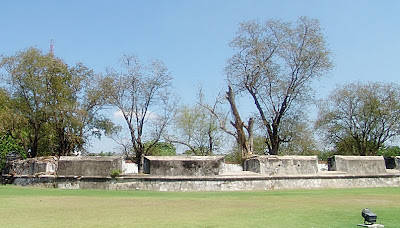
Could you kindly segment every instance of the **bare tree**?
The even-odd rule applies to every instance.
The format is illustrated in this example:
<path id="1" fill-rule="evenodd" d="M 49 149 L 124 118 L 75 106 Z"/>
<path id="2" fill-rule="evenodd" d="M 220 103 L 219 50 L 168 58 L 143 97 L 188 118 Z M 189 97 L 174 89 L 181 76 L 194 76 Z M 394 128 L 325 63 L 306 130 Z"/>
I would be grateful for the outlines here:
<path id="1" fill-rule="evenodd" d="M 320 102 L 318 119 L 316 125 L 325 135 L 328 142 L 333 144 L 336 148 L 336 153 L 360 155 L 376 155 L 379 149 L 389 140 L 399 136 L 400 132 L 400 88 L 397 84 L 383 83 L 379 83 L 353 83 L 338 87 L 325 101 Z"/>
<path id="2" fill-rule="evenodd" d="M 219 114 L 216 110 L 216 104 L 212 107 L 202 104 L 202 106 L 208 109 L 217 119 L 220 125 L 220 128 L 228 134 L 234 137 L 241 153 L 242 165 L 246 159 L 253 155 L 253 142 L 254 138 L 253 133 L 254 123 L 254 119 L 250 117 L 248 120 L 247 124 L 241 119 L 240 114 L 237 108 L 236 104 L 235 97 L 232 87 L 228 85 L 228 90 L 225 95 L 225 99 L 229 102 L 230 108 L 230 112 L 232 116 L 232 120 L 229 122 L 234 129 L 234 131 L 230 130 L 226 123 L 227 122 L 226 118 L 222 118 L 223 115 Z M 215 104 L 219 102 L 217 100 Z"/>
<path id="3" fill-rule="evenodd" d="M 130 141 L 133 152 L 140 171 L 143 171 L 142 157 L 160 140 L 162 133 L 171 120 L 175 109 L 175 97 L 171 92 L 172 84 L 171 86 L 172 77 L 168 71 L 167 67 L 159 60 L 155 60 L 151 61 L 146 65 L 140 62 L 137 56 L 133 55 L 124 55 L 120 62 L 124 72 L 119 73 L 115 70 L 111 69 L 107 69 L 107 75 L 103 81 L 103 85 L 107 94 L 109 103 L 113 106 L 118 108 L 126 122 L 130 135 Z M 145 147 L 145 141 L 151 141 L 152 143 Z"/>
<path id="4" fill-rule="evenodd" d="M 313 80 L 322 76 L 329 71 L 332 66 L 329 51 L 317 20 L 301 17 L 296 24 L 273 20 L 262 23 L 256 20 L 241 23 L 236 36 L 229 45 L 238 51 L 228 61 L 226 71 L 229 83 L 239 93 L 249 94 L 253 100 L 263 124 L 267 130 L 268 135 L 266 140 L 270 154 L 278 154 L 280 143 L 287 141 L 281 134 L 281 124 L 289 112 L 294 116 L 297 109 L 303 109 L 312 91 L 311 84 Z"/>

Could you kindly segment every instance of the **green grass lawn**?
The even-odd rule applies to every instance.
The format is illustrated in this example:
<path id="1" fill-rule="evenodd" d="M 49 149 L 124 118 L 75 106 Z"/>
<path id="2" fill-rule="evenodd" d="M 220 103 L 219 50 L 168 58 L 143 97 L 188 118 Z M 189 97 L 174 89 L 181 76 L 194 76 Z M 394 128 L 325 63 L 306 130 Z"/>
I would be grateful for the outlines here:
<path id="1" fill-rule="evenodd" d="M 367 207 L 378 215 L 378 221 L 389 228 L 400 227 L 400 188 L 337 189 L 268 191 L 244 192 L 156 192 L 130 191 L 75 190 L 44 189 L 10 186 L 0 186 L 0 227 L 274 227 L 318 227 L 331 228 L 356 227 L 357 223 L 362 223 L 361 210 Z"/>

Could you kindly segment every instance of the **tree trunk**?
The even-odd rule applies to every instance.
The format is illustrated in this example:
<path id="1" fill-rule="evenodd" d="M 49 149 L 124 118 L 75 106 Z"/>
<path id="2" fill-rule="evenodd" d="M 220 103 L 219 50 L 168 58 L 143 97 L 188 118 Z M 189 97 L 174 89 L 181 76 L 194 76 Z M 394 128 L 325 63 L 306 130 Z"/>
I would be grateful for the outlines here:
<path id="1" fill-rule="evenodd" d="M 271 155 L 278 155 L 279 150 L 279 146 L 280 142 L 278 133 L 277 129 L 273 127 L 273 129 L 272 134 L 268 137 L 270 137 L 270 141 L 271 147 L 269 153 Z"/>
<path id="2" fill-rule="evenodd" d="M 231 108 L 232 114 L 235 122 L 231 122 L 232 126 L 236 129 L 237 136 L 236 134 L 236 139 L 242 158 L 242 165 L 244 165 L 244 161 L 252 155 L 253 151 L 253 136 L 252 132 L 253 128 L 253 124 L 254 122 L 252 118 L 249 119 L 249 126 L 246 127 L 243 121 L 242 121 L 235 102 L 233 91 L 231 85 L 227 88 L 229 89 L 226 96 Z M 248 138 L 246 135 L 244 128 L 246 128 L 248 132 Z"/>
<path id="3" fill-rule="evenodd" d="M 35 136 L 32 144 L 31 149 L 30 147 L 29 157 L 33 158 L 37 156 L 38 148 L 38 138 L 39 137 Z"/>
<path id="4" fill-rule="evenodd" d="M 39 134 L 39 129 L 37 128 L 34 129 L 34 135 L 32 140 L 31 138 L 32 142 L 31 140 L 31 146 L 29 154 L 28 152 L 28 157 L 32 158 L 36 157 L 38 153 L 39 139 L 40 139 Z"/>

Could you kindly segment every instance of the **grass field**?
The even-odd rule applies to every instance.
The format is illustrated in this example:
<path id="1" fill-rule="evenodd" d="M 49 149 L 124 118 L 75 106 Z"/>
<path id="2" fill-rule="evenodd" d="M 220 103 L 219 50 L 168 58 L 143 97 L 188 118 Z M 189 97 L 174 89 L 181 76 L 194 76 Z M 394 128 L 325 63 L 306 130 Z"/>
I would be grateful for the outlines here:
<path id="1" fill-rule="evenodd" d="M 251 192 L 161 192 L 126 191 L 80 190 L 41 189 L 11 186 L 0 186 L 0 227 L 274 227 L 316 227 L 331 228 L 356 227 L 357 223 L 362 223 L 361 210 L 367 207 L 378 215 L 378 221 L 388 228 L 400 227 L 400 188 L 337 189 L 275 191 Z"/>

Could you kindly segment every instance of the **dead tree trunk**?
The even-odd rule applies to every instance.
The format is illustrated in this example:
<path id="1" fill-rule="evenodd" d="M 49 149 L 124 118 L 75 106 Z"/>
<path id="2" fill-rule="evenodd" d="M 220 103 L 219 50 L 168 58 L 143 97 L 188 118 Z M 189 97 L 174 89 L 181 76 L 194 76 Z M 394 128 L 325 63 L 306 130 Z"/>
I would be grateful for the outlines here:
<path id="1" fill-rule="evenodd" d="M 246 126 L 244 122 L 243 122 L 237 109 L 237 107 L 235 101 L 234 94 L 231 86 L 228 87 L 228 92 L 226 93 L 226 97 L 230 105 L 232 114 L 234 121 L 230 122 L 235 129 L 236 131 L 236 139 L 240 152 L 241 150 L 242 160 L 242 166 L 245 160 L 253 155 L 253 130 L 254 120 L 253 118 L 249 118 L 248 123 Z M 247 136 L 246 134 L 247 131 Z"/>

